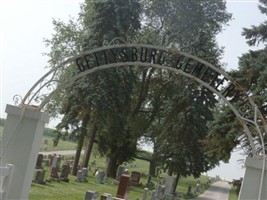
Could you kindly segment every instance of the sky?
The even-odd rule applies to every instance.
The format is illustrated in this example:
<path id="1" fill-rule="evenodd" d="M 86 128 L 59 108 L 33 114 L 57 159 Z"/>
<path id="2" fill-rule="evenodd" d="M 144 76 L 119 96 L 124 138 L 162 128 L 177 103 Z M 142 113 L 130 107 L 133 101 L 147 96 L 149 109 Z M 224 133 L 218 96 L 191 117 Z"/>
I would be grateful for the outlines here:
<path id="1" fill-rule="evenodd" d="M 43 53 L 48 51 L 43 42 L 43 38 L 51 38 L 53 33 L 52 18 L 67 21 L 71 16 L 76 18 L 80 8 L 80 0 L 0 0 L 0 98 L 0 117 L 5 119 L 6 115 L 5 110 L 6 104 L 14 105 L 13 97 L 17 94 L 24 96 L 33 84 L 43 75 L 48 71 L 47 57 L 43 56 Z M 217 36 L 219 45 L 225 47 L 225 52 L 222 60 L 226 65 L 226 70 L 237 69 L 238 65 L 238 57 L 250 50 L 255 50 L 256 48 L 249 47 L 246 43 L 245 39 L 241 34 L 243 27 L 249 28 L 252 25 L 257 25 L 266 20 L 266 16 L 262 15 L 258 9 L 258 0 L 227 0 L 227 8 L 229 12 L 233 13 L 233 20 L 229 22 L 229 26 L 224 27 L 224 31 Z M 244 172 L 242 164 L 238 164 L 238 159 L 244 159 L 239 152 L 234 152 L 228 164 L 221 163 L 221 165 L 208 173 L 211 176 L 219 175 L 223 179 L 229 180 L 238 179 L 243 176 Z"/>

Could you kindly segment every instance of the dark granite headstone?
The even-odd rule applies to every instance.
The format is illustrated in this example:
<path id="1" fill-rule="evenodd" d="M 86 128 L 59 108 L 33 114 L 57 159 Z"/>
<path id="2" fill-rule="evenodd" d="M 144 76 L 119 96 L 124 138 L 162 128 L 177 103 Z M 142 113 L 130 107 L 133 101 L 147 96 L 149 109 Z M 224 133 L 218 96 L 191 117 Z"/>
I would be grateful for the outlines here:
<path id="1" fill-rule="evenodd" d="M 45 170 L 41 169 L 38 169 L 37 171 L 36 169 L 35 178 L 33 182 L 40 184 L 46 184 L 45 179 L 44 181 L 45 174 Z"/>
<path id="2" fill-rule="evenodd" d="M 141 173 L 136 171 L 133 171 L 131 174 L 131 185 L 134 186 L 139 186 L 140 185 Z"/>
<path id="3" fill-rule="evenodd" d="M 35 168 L 38 169 L 42 169 L 43 167 L 42 168 L 43 156 L 44 158 L 43 154 L 38 154 L 38 155 Z"/>
<path id="4" fill-rule="evenodd" d="M 65 182 L 69 182 L 69 180 L 68 176 L 71 170 L 70 165 L 66 163 L 66 164 L 63 165 L 62 168 L 60 176 L 60 180 Z"/>

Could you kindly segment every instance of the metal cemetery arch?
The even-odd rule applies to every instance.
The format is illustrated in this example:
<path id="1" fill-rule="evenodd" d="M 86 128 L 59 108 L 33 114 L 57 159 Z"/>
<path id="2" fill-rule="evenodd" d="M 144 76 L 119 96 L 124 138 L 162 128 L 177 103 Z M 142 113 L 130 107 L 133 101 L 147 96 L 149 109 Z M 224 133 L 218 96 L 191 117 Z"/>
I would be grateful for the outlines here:
<path id="1" fill-rule="evenodd" d="M 194 80 L 214 93 L 227 104 L 239 120 L 243 127 L 250 143 L 254 157 L 263 156 L 263 167 L 261 179 L 261 186 L 264 178 L 264 170 L 266 166 L 265 161 L 265 148 L 263 135 L 267 133 L 267 127 L 265 119 L 254 102 L 252 97 L 223 70 L 210 63 L 211 59 L 206 61 L 198 56 L 192 55 L 193 52 L 188 53 L 177 49 L 170 49 L 157 46 L 143 44 L 127 43 L 119 39 L 114 39 L 112 43 L 106 46 L 90 50 L 68 59 L 52 69 L 37 81 L 23 98 L 19 99 L 18 95 L 14 97 L 15 103 L 21 107 L 31 108 L 40 111 L 49 101 L 54 94 L 72 84 L 78 79 L 88 74 L 109 68 L 129 66 L 152 67 L 172 71 Z M 252 135 L 256 133 L 260 139 L 262 148 L 262 155 L 259 155 L 256 150 Z M 68 80 L 63 81 L 58 79 L 58 72 L 61 70 L 68 70 L 73 76 Z M 231 99 L 237 97 L 242 100 L 243 106 L 237 109 L 231 102 Z M 262 187 L 259 188 L 259 194 L 261 194 Z"/>
<path id="2" fill-rule="evenodd" d="M 262 129 L 265 135 L 267 132 L 267 127 L 265 119 L 254 102 L 251 96 L 223 70 L 200 58 L 189 53 L 176 49 L 170 49 L 152 45 L 129 43 L 119 43 L 123 41 L 115 38 L 114 44 L 90 50 L 68 59 L 49 71 L 37 81 L 23 98 L 19 99 L 18 94 L 14 98 L 15 104 L 19 104 L 20 107 L 31 107 L 37 110 L 41 110 L 49 101 L 54 94 L 58 91 L 65 88 L 73 83 L 78 79 L 88 74 L 105 69 L 124 66 L 129 66 L 152 67 L 172 71 L 180 74 L 194 80 L 214 93 L 228 105 L 242 124 L 249 140 L 254 157 L 257 155 L 252 136 L 252 132 L 248 125 L 253 126 L 261 140 L 264 154 L 264 143 Z M 73 75 L 70 79 L 60 82 L 57 78 L 58 71 L 63 69 L 70 70 Z M 244 101 L 244 107 L 236 108 L 230 101 L 237 96 Z M 54 88 L 56 84 L 56 90 Z"/>

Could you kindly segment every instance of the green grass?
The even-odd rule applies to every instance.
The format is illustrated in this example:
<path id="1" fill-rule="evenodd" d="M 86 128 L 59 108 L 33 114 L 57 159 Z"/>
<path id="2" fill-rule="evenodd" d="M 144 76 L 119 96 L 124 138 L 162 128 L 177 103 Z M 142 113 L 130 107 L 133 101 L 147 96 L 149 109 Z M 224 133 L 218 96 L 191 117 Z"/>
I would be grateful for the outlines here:
<path id="1" fill-rule="evenodd" d="M 236 192 L 236 188 L 232 186 L 229 194 L 229 200 L 238 200 L 238 196 Z"/>
<path id="2" fill-rule="evenodd" d="M 50 137 L 50 136 L 43 135 L 41 143 L 40 151 L 51 151 L 68 150 L 75 150 L 76 148 L 76 143 L 68 141 L 64 141 L 60 140 L 57 146 L 53 146 L 53 141 L 54 137 Z M 48 145 L 44 144 L 45 139 L 46 140 L 48 140 Z"/>
<path id="3" fill-rule="evenodd" d="M 116 196 L 118 185 L 114 184 L 112 179 L 109 180 L 109 184 L 97 184 L 93 175 L 93 173 L 96 167 L 104 170 L 105 164 L 105 160 L 106 159 L 92 156 L 93 158 L 89 161 L 96 160 L 96 166 L 92 166 L 88 174 L 89 175 L 87 183 L 81 183 L 75 182 L 75 177 L 69 174 L 70 181 L 69 183 L 61 182 L 50 182 L 45 185 L 40 185 L 33 182 L 30 192 L 29 200 L 79 200 L 84 199 L 85 192 L 88 190 L 98 191 L 99 196 L 103 193 L 109 193 L 113 195 L 111 196 Z M 133 171 L 138 171 L 143 173 L 140 181 L 142 185 L 138 187 L 131 187 L 129 191 L 129 196 L 131 200 L 141 199 L 142 197 L 146 182 L 147 182 L 147 171 L 149 164 L 148 162 L 136 159 L 134 162 L 136 163 L 136 167 L 130 167 L 129 163 L 123 165 L 128 168 L 130 172 Z M 177 192 L 184 194 L 184 199 L 188 199 L 185 194 L 186 194 L 188 186 L 191 185 L 193 189 L 196 184 L 196 180 L 191 177 L 186 178 L 181 178 L 177 188 Z M 208 180 L 207 177 L 201 177 L 201 183 L 203 183 L 202 187 L 202 191 L 206 190 L 205 184 Z M 151 180 L 155 183 L 158 182 L 160 178 L 154 178 Z M 151 191 L 156 188 L 151 187 L 148 196 L 151 197 Z M 46 168 L 46 176 L 48 179 L 49 173 L 48 168 Z M 69 159 L 70 156 L 65 156 L 65 159 Z M 162 174 L 162 177 L 166 176 L 166 174 Z"/>

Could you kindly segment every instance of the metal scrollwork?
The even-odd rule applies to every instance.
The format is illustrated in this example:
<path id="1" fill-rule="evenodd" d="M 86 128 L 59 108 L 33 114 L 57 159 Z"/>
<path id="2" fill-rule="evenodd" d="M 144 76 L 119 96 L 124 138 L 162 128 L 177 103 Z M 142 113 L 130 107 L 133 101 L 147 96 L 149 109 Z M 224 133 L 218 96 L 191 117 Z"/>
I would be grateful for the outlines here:
<path id="1" fill-rule="evenodd" d="M 19 105 L 22 101 L 22 96 L 18 95 L 16 95 L 13 97 L 14 105 Z"/>
<path id="2" fill-rule="evenodd" d="M 253 119 L 254 115 L 254 106 L 250 105 L 252 104 L 247 103 L 245 104 L 239 108 L 240 114 L 245 118 L 249 119 Z"/>
<path id="3" fill-rule="evenodd" d="M 114 39 L 110 41 L 108 45 L 110 46 L 111 45 L 122 44 L 126 44 L 127 42 L 121 38 L 116 37 L 115 39 L 114 37 Z"/>
<path id="4" fill-rule="evenodd" d="M 181 47 L 180 50 L 183 52 L 188 53 L 194 55 L 196 55 L 196 51 L 194 47 L 188 46 L 183 46 L 185 47 Z"/>
<path id="5" fill-rule="evenodd" d="M 204 51 L 198 51 L 196 56 L 200 58 L 204 58 Z"/>

